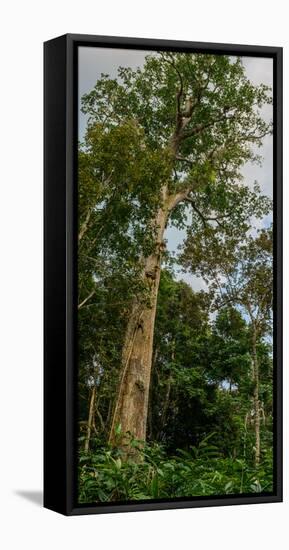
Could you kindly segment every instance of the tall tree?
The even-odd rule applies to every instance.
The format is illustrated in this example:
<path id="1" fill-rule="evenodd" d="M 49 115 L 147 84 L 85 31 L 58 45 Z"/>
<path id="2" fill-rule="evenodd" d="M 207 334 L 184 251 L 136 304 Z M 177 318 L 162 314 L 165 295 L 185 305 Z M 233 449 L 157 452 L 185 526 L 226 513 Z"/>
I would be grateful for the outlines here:
<path id="1" fill-rule="evenodd" d="M 241 182 L 240 170 L 244 162 L 258 160 L 252 145 L 260 146 L 263 137 L 272 129 L 262 119 L 259 109 L 263 104 L 271 102 L 269 90 L 264 86 L 255 87 L 247 80 L 241 60 L 227 56 L 174 53 L 163 53 L 148 56 L 142 69 L 119 68 L 118 79 L 111 79 L 104 74 L 92 91 L 83 98 L 83 110 L 89 117 L 84 149 L 102 182 L 109 181 L 119 205 L 125 205 L 120 228 L 120 244 L 115 240 L 116 250 L 125 251 L 124 242 L 138 242 L 137 268 L 135 274 L 141 291 L 132 295 L 122 353 L 122 363 L 109 439 L 113 444 L 117 426 L 141 440 L 145 440 L 156 309 L 162 259 L 164 255 L 164 233 L 169 221 L 180 226 L 186 215 L 186 204 L 191 208 L 193 223 L 218 225 L 223 236 L 245 233 L 251 215 L 262 215 L 269 205 L 260 199 L 258 188 L 251 190 Z M 109 200 L 101 203 L 100 208 L 108 208 Z"/>
<path id="2" fill-rule="evenodd" d="M 189 239 L 182 258 L 184 265 L 190 266 L 193 271 L 199 273 L 207 280 L 216 296 L 216 304 L 218 308 L 232 304 L 240 308 L 249 321 L 250 335 L 250 346 L 252 370 L 253 394 L 253 408 L 255 432 L 255 465 L 259 465 L 261 453 L 260 442 L 260 416 L 261 412 L 260 395 L 260 365 L 258 348 L 266 336 L 269 340 L 272 336 L 273 267 L 273 232 L 271 228 L 259 230 L 256 237 L 248 234 L 242 240 L 228 239 L 225 247 L 222 239 L 217 231 L 199 235 L 199 241 Z M 198 256 L 198 263 L 194 260 Z"/>
<path id="3" fill-rule="evenodd" d="M 260 442 L 260 367 L 258 355 L 258 343 L 262 337 L 271 333 L 273 286 L 272 229 L 260 231 L 257 239 L 249 238 L 247 242 L 240 247 L 240 262 L 232 280 L 228 281 L 229 286 L 228 290 L 237 303 L 244 307 L 249 317 L 251 326 L 252 375 L 254 387 L 253 399 L 254 409 L 255 439 L 255 464 L 259 466 L 261 453 Z"/>

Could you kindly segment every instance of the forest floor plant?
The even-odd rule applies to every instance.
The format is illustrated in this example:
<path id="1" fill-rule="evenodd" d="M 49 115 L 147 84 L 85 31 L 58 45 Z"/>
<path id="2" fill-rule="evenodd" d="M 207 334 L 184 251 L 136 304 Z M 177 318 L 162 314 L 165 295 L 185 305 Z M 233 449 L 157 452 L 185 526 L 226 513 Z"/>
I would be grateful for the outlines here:
<path id="1" fill-rule="evenodd" d="M 155 443 L 150 445 L 131 438 L 129 442 L 131 448 L 136 448 L 142 457 L 142 461 L 127 460 L 122 448 L 107 446 L 99 446 L 96 451 L 86 453 L 82 451 L 79 457 L 79 503 L 124 501 L 154 499 L 169 499 L 202 496 L 227 495 L 266 492 L 272 492 L 272 455 L 268 452 L 259 467 L 255 467 L 253 459 L 250 463 L 243 458 L 226 458 L 220 454 L 216 446 L 210 443 L 211 437 L 206 437 L 197 447 L 191 446 L 185 451 L 180 449 L 172 456 L 167 455 L 163 446 Z"/>

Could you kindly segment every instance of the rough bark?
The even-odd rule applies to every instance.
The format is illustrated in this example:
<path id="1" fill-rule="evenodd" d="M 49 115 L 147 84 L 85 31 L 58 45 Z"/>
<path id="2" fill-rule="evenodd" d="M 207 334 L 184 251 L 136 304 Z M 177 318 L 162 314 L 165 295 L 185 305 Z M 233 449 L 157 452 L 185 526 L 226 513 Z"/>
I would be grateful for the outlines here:
<path id="1" fill-rule="evenodd" d="M 126 332 L 122 358 L 122 367 L 110 433 L 109 442 L 114 445 L 116 439 L 116 433 L 119 426 L 123 434 L 131 434 L 134 438 L 144 441 L 146 437 L 148 405 L 152 358 L 154 330 L 161 264 L 161 258 L 164 232 L 168 218 L 169 209 L 165 190 L 163 190 L 163 202 L 154 219 L 155 233 L 155 248 L 153 253 L 143 260 L 143 278 L 148 290 L 148 299 L 146 304 L 137 302 L 133 304 Z"/>

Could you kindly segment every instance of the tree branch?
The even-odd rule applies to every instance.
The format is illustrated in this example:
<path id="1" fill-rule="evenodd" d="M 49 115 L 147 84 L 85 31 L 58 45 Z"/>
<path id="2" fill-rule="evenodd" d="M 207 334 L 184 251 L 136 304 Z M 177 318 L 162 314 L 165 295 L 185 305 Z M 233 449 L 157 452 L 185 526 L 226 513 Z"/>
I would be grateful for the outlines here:
<path id="1" fill-rule="evenodd" d="M 193 208 L 199 216 L 201 219 L 205 227 L 207 227 L 207 222 L 212 221 L 216 222 L 219 226 L 223 227 L 222 222 L 219 220 L 230 216 L 230 214 L 225 215 L 217 217 L 215 216 L 205 216 L 199 209 L 196 205 L 192 198 L 190 196 L 186 195 L 183 199 L 191 204 Z"/>
<path id="2" fill-rule="evenodd" d="M 193 162 L 193 161 L 187 158 L 183 157 L 180 155 L 176 155 L 176 160 L 186 162 L 191 165 L 195 164 Z"/>
<path id="3" fill-rule="evenodd" d="M 181 100 L 183 96 L 184 90 L 183 78 L 173 59 L 169 54 L 168 54 L 170 58 L 171 59 L 169 59 L 163 55 L 162 56 L 163 60 L 167 63 L 172 66 L 178 77 L 180 85 L 178 90 L 176 93 L 176 130 L 178 130 L 181 125 L 182 118 L 181 105 Z"/>
<path id="4" fill-rule="evenodd" d="M 90 208 L 88 211 L 84 221 L 80 229 L 78 237 L 78 238 L 79 243 L 87 231 L 89 222 L 90 220 L 93 209 L 94 208 Z"/>
<path id="5" fill-rule="evenodd" d="M 211 127 L 215 125 L 215 124 L 224 120 L 231 120 L 235 118 L 235 114 L 229 117 L 227 117 L 225 112 L 223 112 L 221 116 L 217 118 L 212 121 L 205 124 L 200 124 L 188 131 L 183 133 L 183 139 L 194 136 L 200 133 L 206 129 Z"/>
<path id="6" fill-rule="evenodd" d="M 204 227 L 208 227 L 207 226 L 208 217 L 207 219 L 198 208 L 192 198 L 187 196 L 186 198 L 185 196 L 185 200 L 191 204 L 193 208 L 199 216 L 201 219 L 203 223 Z"/>
<path id="7" fill-rule="evenodd" d="M 95 290 L 94 290 L 79 304 L 78 305 L 78 310 L 80 310 L 86 303 L 95 293 Z"/>

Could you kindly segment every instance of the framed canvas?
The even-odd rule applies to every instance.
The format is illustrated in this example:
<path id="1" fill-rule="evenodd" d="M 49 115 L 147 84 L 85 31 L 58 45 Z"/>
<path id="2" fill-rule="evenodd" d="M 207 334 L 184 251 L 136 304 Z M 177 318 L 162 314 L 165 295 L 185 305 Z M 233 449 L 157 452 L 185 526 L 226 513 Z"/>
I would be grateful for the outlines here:
<path id="1" fill-rule="evenodd" d="M 45 315 L 44 506 L 66 515 L 273 502 L 282 501 L 282 48 L 75 35 L 69 34 L 44 43 L 45 101 Z"/>

